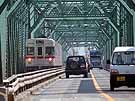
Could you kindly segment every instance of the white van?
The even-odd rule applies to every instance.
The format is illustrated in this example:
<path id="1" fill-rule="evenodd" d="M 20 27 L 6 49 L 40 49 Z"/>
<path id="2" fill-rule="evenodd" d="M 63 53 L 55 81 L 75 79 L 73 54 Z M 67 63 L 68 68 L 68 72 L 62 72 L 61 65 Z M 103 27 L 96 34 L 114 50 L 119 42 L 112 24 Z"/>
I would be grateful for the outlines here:
<path id="1" fill-rule="evenodd" d="M 113 92 L 114 88 L 122 86 L 133 87 L 135 87 L 135 47 L 116 47 L 113 52 L 112 59 L 110 66 L 110 90 L 112 90 Z"/>

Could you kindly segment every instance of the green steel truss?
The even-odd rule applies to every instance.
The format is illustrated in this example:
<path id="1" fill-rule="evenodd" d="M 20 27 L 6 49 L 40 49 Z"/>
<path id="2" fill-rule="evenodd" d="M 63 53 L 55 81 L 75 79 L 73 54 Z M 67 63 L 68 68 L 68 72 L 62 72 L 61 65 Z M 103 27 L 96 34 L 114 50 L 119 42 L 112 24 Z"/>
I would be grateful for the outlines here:
<path id="1" fill-rule="evenodd" d="M 13 3 L 16 4 L 12 7 L 15 9 L 9 8 L 9 4 L 8 6 L 7 9 L 8 7 L 7 22 L 7 34 L 8 32 L 7 37 L 7 60 L 6 58 L 7 66 L 6 64 L 7 71 L 6 76 L 8 77 L 12 75 L 12 74 L 16 74 L 22 72 L 26 71 L 25 70 L 25 56 L 24 58 L 25 54 L 25 46 L 26 42 L 25 44 L 27 37 L 28 39 L 29 30 L 29 26 L 28 13 L 28 9 L 26 4 L 23 0 L 21 1 L 17 0 L 19 1 L 16 1 L 17 4 Z"/>
<path id="2" fill-rule="evenodd" d="M 134 2 L 128 2 L 128 0 L 10 0 L 10 1 L 7 7 L 8 12 L 7 19 L 8 34 L 7 39 L 7 65 L 8 71 L 10 75 L 12 74 L 19 73 L 20 68 L 24 68 L 23 67 L 25 63 L 24 61 L 25 51 L 25 42 L 27 38 L 36 37 L 40 37 L 44 35 L 48 37 L 52 38 L 59 42 L 63 46 L 63 51 L 67 52 L 71 47 L 90 46 L 94 47 L 101 50 L 105 57 L 103 58 L 108 59 L 112 51 L 115 46 L 128 45 L 134 45 L 133 32 L 133 15 L 131 9 L 135 10 Z M 25 72 L 25 69 L 21 70 Z"/>

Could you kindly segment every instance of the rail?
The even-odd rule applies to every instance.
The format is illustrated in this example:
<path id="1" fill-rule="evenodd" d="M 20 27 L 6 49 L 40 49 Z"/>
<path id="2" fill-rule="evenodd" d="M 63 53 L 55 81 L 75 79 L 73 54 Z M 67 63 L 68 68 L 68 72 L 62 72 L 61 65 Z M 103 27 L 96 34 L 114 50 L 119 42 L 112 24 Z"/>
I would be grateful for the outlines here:
<path id="1" fill-rule="evenodd" d="M 64 68 L 62 67 L 56 67 L 58 68 L 53 68 L 42 70 L 32 72 L 26 73 L 15 75 L 14 75 L 6 80 L 4 80 L 4 85 L 6 92 L 7 97 L 7 101 L 14 101 L 14 97 L 20 93 L 39 84 L 51 79 L 59 75 L 64 73 Z"/>

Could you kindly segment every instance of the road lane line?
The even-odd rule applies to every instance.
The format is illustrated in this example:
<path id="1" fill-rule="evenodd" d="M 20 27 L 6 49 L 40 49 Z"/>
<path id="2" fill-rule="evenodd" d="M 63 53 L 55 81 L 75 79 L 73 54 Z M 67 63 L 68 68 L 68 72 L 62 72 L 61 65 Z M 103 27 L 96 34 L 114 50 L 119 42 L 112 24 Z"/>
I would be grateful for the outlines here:
<path id="1" fill-rule="evenodd" d="M 94 85 L 96 89 L 100 94 L 106 98 L 107 98 L 108 101 L 115 101 L 115 99 L 114 99 L 110 96 L 104 92 L 103 91 L 97 82 L 93 73 L 91 72 L 93 71 L 90 71 L 93 81 Z"/>

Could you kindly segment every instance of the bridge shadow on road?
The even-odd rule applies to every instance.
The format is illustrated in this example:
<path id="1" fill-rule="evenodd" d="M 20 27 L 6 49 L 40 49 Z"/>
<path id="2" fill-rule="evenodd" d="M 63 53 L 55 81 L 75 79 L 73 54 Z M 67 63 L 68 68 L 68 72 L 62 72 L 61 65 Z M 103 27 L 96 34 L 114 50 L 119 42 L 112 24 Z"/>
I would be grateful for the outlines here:
<path id="1" fill-rule="evenodd" d="M 78 93 L 96 93 L 96 89 L 94 85 L 92 80 L 82 80 L 80 84 L 80 86 L 78 90 Z"/>
<path id="2" fill-rule="evenodd" d="M 96 89 L 93 83 L 92 79 L 88 78 L 74 77 L 72 77 L 67 79 L 65 78 L 64 80 L 64 78 L 55 82 L 55 83 L 50 86 L 46 88 L 43 88 L 42 92 L 38 93 L 34 93 L 31 95 L 59 95 L 63 94 L 61 95 L 70 94 L 88 94 L 97 93 Z"/>

